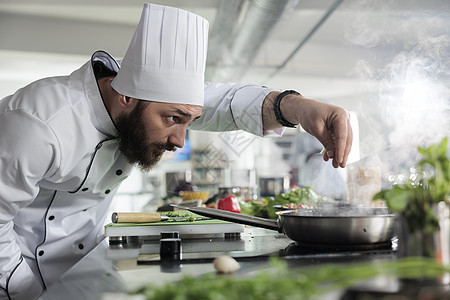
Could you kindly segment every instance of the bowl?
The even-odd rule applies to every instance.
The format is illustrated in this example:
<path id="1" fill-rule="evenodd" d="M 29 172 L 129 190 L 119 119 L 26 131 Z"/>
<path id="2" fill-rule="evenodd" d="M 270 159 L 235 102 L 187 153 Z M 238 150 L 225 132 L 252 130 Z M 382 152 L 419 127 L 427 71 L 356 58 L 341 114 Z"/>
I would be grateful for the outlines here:
<path id="1" fill-rule="evenodd" d="M 195 200 L 202 200 L 200 201 L 205 202 L 208 200 L 209 192 L 188 191 L 187 191 L 183 191 L 179 193 L 182 198 L 184 201 Z"/>

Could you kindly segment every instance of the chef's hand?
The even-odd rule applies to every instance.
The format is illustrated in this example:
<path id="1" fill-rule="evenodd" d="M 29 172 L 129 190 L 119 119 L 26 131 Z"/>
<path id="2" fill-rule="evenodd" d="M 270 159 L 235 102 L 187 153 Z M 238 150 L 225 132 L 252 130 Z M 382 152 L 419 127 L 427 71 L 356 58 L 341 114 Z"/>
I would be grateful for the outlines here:
<path id="1" fill-rule="evenodd" d="M 346 164 L 351 148 L 353 136 L 348 113 L 342 108 L 337 106 L 324 103 L 295 94 L 287 94 L 280 103 L 281 115 L 288 121 L 294 124 L 298 124 L 307 132 L 314 136 L 321 142 L 325 149 L 323 156 L 325 162 L 332 158 L 332 165 L 336 168 L 340 167 L 344 168 Z M 273 107 L 274 101 L 279 92 L 272 92 L 267 95 L 263 105 L 263 124 L 264 130 L 271 130 L 282 127 L 276 120 Z"/>

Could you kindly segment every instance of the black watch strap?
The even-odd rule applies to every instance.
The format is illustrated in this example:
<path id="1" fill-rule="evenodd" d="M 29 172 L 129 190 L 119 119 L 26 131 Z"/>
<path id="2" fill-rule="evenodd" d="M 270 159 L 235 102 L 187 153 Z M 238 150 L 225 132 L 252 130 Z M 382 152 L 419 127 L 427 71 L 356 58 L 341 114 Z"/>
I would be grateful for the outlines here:
<path id="1" fill-rule="evenodd" d="M 276 119 L 282 126 L 294 128 L 296 127 L 296 125 L 288 121 L 282 116 L 280 106 L 281 101 L 283 97 L 289 94 L 294 94 L 299 95 L 301 94 L 296 91 L 292 90 L 286 90 L 278 95 L 274 101 L 274 111 Z"/>

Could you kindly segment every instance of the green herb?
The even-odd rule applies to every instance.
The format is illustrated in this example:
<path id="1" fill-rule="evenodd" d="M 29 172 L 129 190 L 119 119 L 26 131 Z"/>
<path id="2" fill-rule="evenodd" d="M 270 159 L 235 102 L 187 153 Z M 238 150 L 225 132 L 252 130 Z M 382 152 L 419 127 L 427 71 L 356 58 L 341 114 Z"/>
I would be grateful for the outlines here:
<path id="1" fill-rule="evenodd" d="M 191 213 L 188 212 L 184 213 L 176 212 L 172 212 L 168 211 L 170 212 L 161 212 L 162 215 L 165 215 L 169 217 L 178 217 L 187 218 L 181 221 L 186 222 L 193 222 L 197 220 L 198 218 L 202 218 L 203 220 L 203 217 L 197 217 Z M 172 219 L 170 219 L 165 222 L 180 222 L 180 220 Z"/>
<path id="2" fill-rule="evenodd" d="M 168 211 L 169 212 L 161 212 L 162 215 L 165 215 L 169 217 L 190 217 L 193 215 L 189 213 L 172 212 Z"/>
<path id="3" fill-rule="evenodd" d="M 338 264 L 304 267 L 300 269 L 289 269 L 285 261 L 275 258 L 271 259 L 271 269 L 263 271 L 252 277 L 245 277 L 225 276 L 217 274 L 208 274 L 197 278 L 190 276 L 186 276 L 179 282 L 156 287 L 152 285 L 145 286 L 133 293 L 143 295 L 147 299 L 160 300 L 174 299 L 181 300 L 207 300 L 212 299 L 216 300 L 253 299 L 257 300 L 264 299 L 306 299 L 319 296 L 334 291 L 347 288 L 377 276 L 394 276 L 401 279 L 426 278 L 438 278 L 443 274 L 450 271 L 450 267 L 441 265 L 433 259 L 417 258 L 405 258 L 393 261 L 368 262 L 342 265 Z"/>
<path id="4" fill-rule="evenodd" d="M 439 225 L 438 220 L 432 209 L 432 205 L 442 201 L 448 201 L 450 194 L 450 162 L 447 153 L 447 147 L 448 139 L 444 138 L 440 143 L 432 145 L 426 148 L 418 147 L 418 151 L 422 155 L 422 159 L 418 162 L 417 167 L 420 173 L 419 181 L 410 180 L 402 184 L 398 184 L 387 190 L 383 190 L 374 196 L 374 200 L 385 200 L 387 205 L 393 212 L 397 212 L 403 214 L 408 224 L 409 232 L 414 232 L 423 230 L 425 232 L 434 232 L 439 230 Z"/>
<path id="5" fill-rule="evenodd" d="M 277 219 L 276 211 L 278 211 L 273 207 L 276 205 L 284 205 L 292 203 L 297 204 L 314 204 L 323 200 L 314 192 L 312 187 L 305 187 L 292 190 L 288 193 L 283 193 L 275 195 L 275 197 L 267 197 L 263 200 L 266 202 L 262 204 L 251 202 L 249 202 L 244 205 L 241 205 L 241 212 L 244 214 L 266 218 Z"/>

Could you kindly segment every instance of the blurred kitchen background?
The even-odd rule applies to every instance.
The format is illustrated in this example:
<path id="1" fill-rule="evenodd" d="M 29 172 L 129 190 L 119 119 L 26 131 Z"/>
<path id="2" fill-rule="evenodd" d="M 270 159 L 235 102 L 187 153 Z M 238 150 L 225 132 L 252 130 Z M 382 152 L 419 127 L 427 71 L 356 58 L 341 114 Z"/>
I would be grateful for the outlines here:
<path id="1" fill-rule="evenodd" d="M 182 8 L 201 15 L 210 21 L 210 35 L 206 77 L 208 81 L 252 83 L 266 85 L 280 90 L 294 89 L 309 97 L 342 106 L 351 113 L 355 137 L 349 168 L 337 170 L 321 160 L 322 146 L 300 129 L 287 129 L 283 137 L 276 139 L 259 138 L 243 132 L 209 133 L 189 131 L 185 148 L 166 155 L 157 168 L 145 174 L 135 171 L 122 186 L 114 201 L 112 210 L 129 211 L 154 210 L 162 204 L 162 200 L 175 195 L 181 190 L 193 189 L 214 195 L 225 189 L 232 189 L 246 199 L 255 199 L 288 190 L 295 186 L 313 186 L 318 193 L 337 199 L 347 199 L 354 180 L 364 178 L 375 190 L 414 174 L 412 167 L 418 157 L 416 147 L 439 141 L 443 136 L 450 136 L 450 0 L 252 0 L 174 0 L 151 2 Z M 140 16 L 143 1 L 133 0 L 0 0 L 0 98 L 41 77 L 69 74 L 87 61 L 94 51 L 103 49 L 119 60 L 124 55 Z"/>

